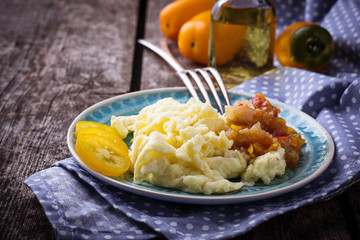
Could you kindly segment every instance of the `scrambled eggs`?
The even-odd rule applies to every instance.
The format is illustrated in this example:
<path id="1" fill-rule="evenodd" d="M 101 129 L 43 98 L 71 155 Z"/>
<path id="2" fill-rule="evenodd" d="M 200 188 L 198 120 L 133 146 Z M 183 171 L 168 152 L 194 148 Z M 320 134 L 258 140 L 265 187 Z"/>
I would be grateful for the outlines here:
<path id="1" fill-rule="evenodd" d="M 239 189 L 245 185 L 252 185 L 260 179 L 267 184 L 277 175 L 284 175 L 286 164 L 284 158 L 284 151 L 281 147 L 279 150 L 270 152 L 256 158 L 252 159 L 247 151 L 232 149 L 233 141 L 226 136 L 226 131 L 229 127 L 225 118 L 221 115 L 209 104 L 190 99 L 187 103 L 181 103 L 171 98 L 161 99 L 156 103 L 141 110 L 138 115 L 113 117 L 111 121 L 112 126 L 116 128 L 124 139 L 129 132 L 133 132 L 133 138 L 130 150 L 131 166 L 130 170 L 133 174 L 133 181 L 139 184 L 143 181 L 156 185 L 168 188 L 174 188 L 193 193 L 216 194 L 231 192 Z M 229 181 L 228 179 L 240 177 L 243 179 L 237 182 Z"/>

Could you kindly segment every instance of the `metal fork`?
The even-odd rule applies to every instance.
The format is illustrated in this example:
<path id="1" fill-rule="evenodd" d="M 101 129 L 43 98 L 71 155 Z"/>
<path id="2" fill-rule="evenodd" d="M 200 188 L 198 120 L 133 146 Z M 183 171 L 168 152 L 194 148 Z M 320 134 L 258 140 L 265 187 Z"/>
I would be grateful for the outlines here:
<path id="1" fill-rule="evenodd" d="M 190 69 L 184 69 L 175 59 L 171 54 L 164 39 L 162 39 L 162 47 L 166 49 L 166 51 L 145 40 L 141 39 L 138 42 L 149 49 L 156 53 L 166 61 L 176 72 L 180 77 L 189 91 L 193 98 L 200 101 L 200 99 L 190 79 L 191 78 L 193 79 L 200 91 L 205 101 L 211 103 L 211 101 L 207 91 L 201 79 L 205 80 L 205 81 L 209 88 L 219 109 L 222 114 L 224 113 L 224 105 L 222 104 L 212 79 L 215 80 L 224 98 L 227 106 L 231 104 L 226 88 L 220 75 L 216 69 L 211 67 L 199 68 L 188 70 Z"/>

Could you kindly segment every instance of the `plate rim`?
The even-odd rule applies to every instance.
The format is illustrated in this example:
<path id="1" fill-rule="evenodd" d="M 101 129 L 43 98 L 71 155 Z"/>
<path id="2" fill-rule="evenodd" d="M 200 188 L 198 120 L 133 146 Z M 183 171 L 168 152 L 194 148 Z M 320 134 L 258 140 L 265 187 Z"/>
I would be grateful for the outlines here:
<path id="1" fill-rule="evenodd" d="M 139 95 L 166 92 L 182 92 L 188 90 L 184 87 L 172 87 L 170 88 L 160 88 L 150 89 L 132 92 L 119 95 L 105 99 L 90 106 L 77 115 L 69 127 L 67 133 L 67 145 L 72 155 L 78 164 L 86 171 L 100 180 L 125 191 L 155 199 L 173 202 L 193 204 L 211 205 L 224 204 L 229 204 L 253 201 L 274 197 L 294 190 L 303 186 L 316 178 L 327 169 L 333 159 L 335 151 L 335 147 L 334 142 L 330 134 L 326 128 L 309 115 L 297 109 L 278 100 L 266 97 L 268 100 L 276 105 L 282 105 L 291 111 L 304 116 L 308 120 L 317 125 L 325 136 L 328 149 L 325 161 L 321 166 L 308 176 L 293 184 L 270 191 L 241 196 L 237 195 L 216 195 L 216 198 L 211 198 L 212 195 L 188 195 L 184 196 L 166 192 L 162 193 L 154 191 L 150 189 L 143 189 L 139 187 L 132 186 L 107 176 L 98 173 L 91 169 L 81 160 L 72 144 L 72 136 L 77 122 L 87 113 L 104 105 L 115 100 L 124 99 L 131 97 L 135 97 Z M 239 90 L 229 90 L 229 94 L 237 94 L 246 97 L 253 97 L 255 94 Z"/>

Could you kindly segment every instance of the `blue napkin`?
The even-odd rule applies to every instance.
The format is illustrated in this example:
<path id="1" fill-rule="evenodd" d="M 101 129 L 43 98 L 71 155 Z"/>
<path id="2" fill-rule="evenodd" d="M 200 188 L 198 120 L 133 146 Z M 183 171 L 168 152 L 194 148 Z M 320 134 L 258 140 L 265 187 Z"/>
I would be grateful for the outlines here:
<path id="1" fill-rule="evenodd" d="M 267 97 L 277 99 L 302 110 L 312 116 L 328 130 L 335 142 L 336 150 L 333 161 L 324 173 L 314 180 L 295 191 L 264 200 L 224 206 L 204 206 L 179 204 L 150 199 L 122 191 L 93 177 L 81 168 L 72 157 L 55 163 L 49 168 L 30 176 L 25 182 L 34 192 L 42 205 L 47 216 L 53 227 L 57 239 L 146 239 L 160 237 L 172 239 L 224 239 L 241 235 L 270 218 L 305 205 L 328 200 L 341 193 L 360 180 L 360 44 L 360 2 L 356 0 L 342 1 L 313 0 L 293 1 L 277 1 L 279 30 L 291 22 L 305 20 L 318 22 L 329 30 L 334 38 L 336 52 L 333 60 L 328 68 L 319 73 L 291 68 L 278 68 L 232 89 L 255 93 L 262 92 Z"/>

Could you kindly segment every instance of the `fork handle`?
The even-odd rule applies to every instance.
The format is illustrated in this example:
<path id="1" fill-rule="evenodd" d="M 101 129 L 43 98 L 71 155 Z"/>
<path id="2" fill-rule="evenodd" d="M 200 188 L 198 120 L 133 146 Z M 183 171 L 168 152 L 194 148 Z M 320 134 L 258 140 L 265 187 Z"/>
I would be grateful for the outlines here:
<path id="1" fill-rule="evenodd" d="M 176 60 L 165 51 L 159 47 L 145 40 L 141 39 L 139 39 L 138 42 L 139 43 L 144 46 L 156 53 L 161 57 L 176 71 L 183 71 L 184 69 Z"/>
<path id="2" fill-rule="evenodd" d="M 145 40 L 139 38 L 138 43 L 139 43 L 156 53 L 161 57 L 176 71 L 178 75 L 182 80 L 185 85 L 194 99 L 199 100 L 200 100 L 198 95 L 190 80 L 183 71 L 185 70 L 171 55 L 162 49 L 151 43 Z"/>

